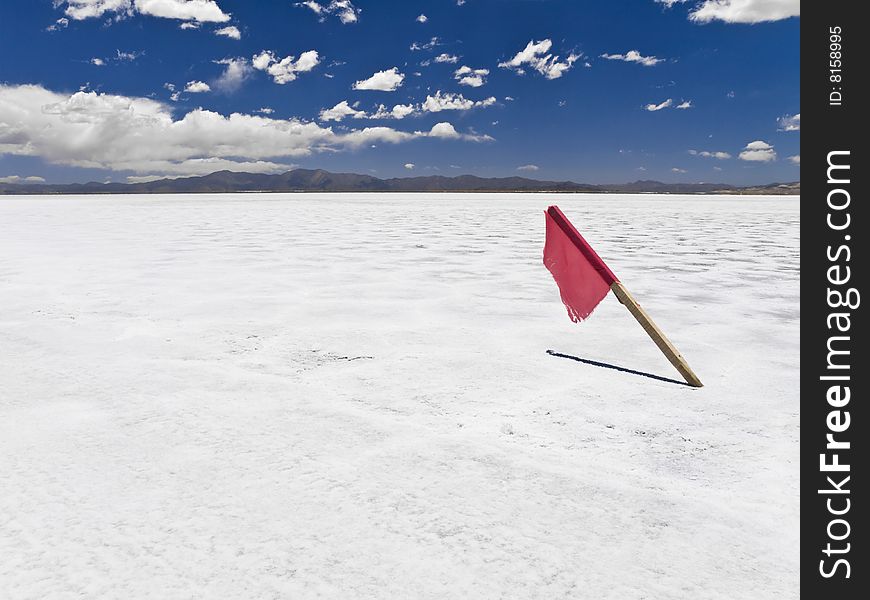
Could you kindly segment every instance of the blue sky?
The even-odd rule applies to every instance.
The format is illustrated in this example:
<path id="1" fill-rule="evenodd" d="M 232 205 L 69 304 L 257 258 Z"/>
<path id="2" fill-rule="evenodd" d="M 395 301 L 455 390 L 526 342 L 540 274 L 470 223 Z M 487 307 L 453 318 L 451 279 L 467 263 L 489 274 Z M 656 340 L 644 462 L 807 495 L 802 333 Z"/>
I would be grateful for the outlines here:
<path id="1" fill-rule="evenodd" d="M 799 2 L 790 0 L 630 0 L 609 2 L 568 0 L 443 0 L 418 1 L 332 0 L 302 3 L 280 0 L 6 0 L 0 3 L 0 181 L 137 181 L 154 177 L 202 174 L 221 169 L 278 173 L 294 166 L 366 173 L 384 177 L 430 174 L 528 177 L 596 183 L 632 181 L 638 179 L 746 184 L 799 180 Z"/>

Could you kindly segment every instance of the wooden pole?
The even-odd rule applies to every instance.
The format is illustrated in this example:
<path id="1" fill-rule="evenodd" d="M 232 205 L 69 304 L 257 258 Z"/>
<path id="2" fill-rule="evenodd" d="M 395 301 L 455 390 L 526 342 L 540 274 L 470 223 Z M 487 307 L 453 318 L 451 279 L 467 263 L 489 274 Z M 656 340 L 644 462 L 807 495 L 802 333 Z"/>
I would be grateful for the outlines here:
<path id="1" fill-rule="evenodd" d="M 690 386 L 702 388 L 703 384 L 691 369 L 686 361 L 645 311 L 627 290 L 620 281 L 616 281 L 611 284 L 611 289 L 620 302 L 624 305 L 640 324 L 646 332 Z"/>

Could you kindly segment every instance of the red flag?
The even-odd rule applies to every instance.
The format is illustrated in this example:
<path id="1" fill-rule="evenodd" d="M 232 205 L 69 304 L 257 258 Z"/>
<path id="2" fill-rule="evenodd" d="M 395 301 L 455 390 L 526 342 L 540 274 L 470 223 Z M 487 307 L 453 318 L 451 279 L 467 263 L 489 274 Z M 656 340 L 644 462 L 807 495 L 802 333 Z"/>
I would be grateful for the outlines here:
<path id="1" fill-rule="evenodd" d="M 610 290 L 613 283 L 619 280 L 569 221 L 558 207 L 554 205 L 545 210 L 546 226 L 546 239 L 543 256 L 544 265 L 550 271 L 560 290 L 561 298 L 572 321 L 577 322 L 587 318 Z"/>

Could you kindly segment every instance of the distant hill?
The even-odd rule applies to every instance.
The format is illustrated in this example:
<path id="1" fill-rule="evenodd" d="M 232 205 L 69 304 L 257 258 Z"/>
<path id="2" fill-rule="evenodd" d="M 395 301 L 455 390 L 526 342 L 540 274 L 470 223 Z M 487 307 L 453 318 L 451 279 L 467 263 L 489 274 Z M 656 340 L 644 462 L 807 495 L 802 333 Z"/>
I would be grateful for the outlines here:
<path id="1" fill-rule="evenodd" d="M 699 183 L 695 184 L 640 181 L 624 184 L 591 185 L 566 181 L 543 181 L 519 177 L 485 178 L 469 175 L 450 177 L 440 175 L 384 179 L 352 173 L 333 173 L 323 170 L 296 169 L 279 174 L 266 174 L 220 171 L 204 176 L 162 179 L 140 183 L 30 184 L 0 184 L 0 194 L 100 194 L 123 193 L 208 193 L 251 192 L 573 192 L 604 193 L 611 192 L 634 193 L 719 194 L 800 194 L 800 182 L 743 187 L 721 184 Z"/>

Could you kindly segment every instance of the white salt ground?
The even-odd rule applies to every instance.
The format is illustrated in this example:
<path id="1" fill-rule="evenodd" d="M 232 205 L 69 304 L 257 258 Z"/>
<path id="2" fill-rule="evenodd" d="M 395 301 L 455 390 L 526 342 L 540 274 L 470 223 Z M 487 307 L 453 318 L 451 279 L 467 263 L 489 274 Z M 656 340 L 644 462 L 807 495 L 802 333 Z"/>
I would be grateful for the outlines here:
<path id="1" fill-rule="evenodd" d="M 798 596 L 799 438 L 799 199 L 757 197 L 407 194 L 0 197 L 0 597 L 7 599 L 387 598 L 778 599 Z M 679 377 L 623 307 L 611 295 L 583 325 L 570 323 L 541 257 L 545 206 L 557 202 L 688 359 L 707 387 L 693 388 L 548 355 L 548 350 L 675 379 Z"/>

